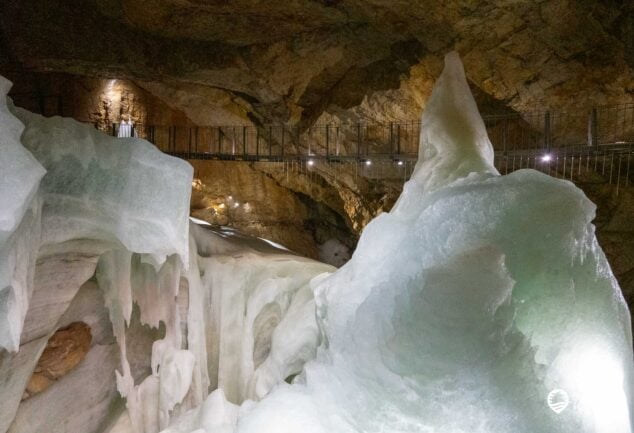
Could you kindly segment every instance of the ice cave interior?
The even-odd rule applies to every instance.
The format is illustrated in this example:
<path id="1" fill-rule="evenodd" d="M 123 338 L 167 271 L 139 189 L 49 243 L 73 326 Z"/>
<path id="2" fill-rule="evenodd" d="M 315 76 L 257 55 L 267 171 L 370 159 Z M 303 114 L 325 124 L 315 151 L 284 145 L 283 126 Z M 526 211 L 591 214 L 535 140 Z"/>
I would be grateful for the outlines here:
<path id="1" fill-rule="evenodd" d="M 539 11 L 551 33 L 533 30 L 532 2 L 447 2 L 444 10 L 426 2 L 297 1 L 281 6 L 249 0 L 230 2 L 149 1 L 76 2 L 26 0 L 0 9 L 0 119 L 0 433 L 634 433 L 634 355 L 630 303 L 634 284 L 634 141 L 633 8 L 619 4 L 584 6 L 544 0 Z M 551 34 L 553 58 L 518 48 Z M 542 97 L 555 107 L 533 116 L 525 110 Z M 591 22 L 587 40 L 565 32 Z M 594 55 L 611 60 L 609 72 L 593 66 Z M 598 25 L 606 33 L 599 45 L 592 36 Z M 587 79 L 575 89 L 569 82 L 581 74 Z M 97 25 L 109 35 L 90 40 Z M 472 40 L 489 40 L 487 53 Z M 398 121 L 411 113 L 421 116 L 414 121 Z M 211 127 L 203 120 L 212 114 L 218 123 Z M 508 57 L 521 60 L 515 70 Z"/>

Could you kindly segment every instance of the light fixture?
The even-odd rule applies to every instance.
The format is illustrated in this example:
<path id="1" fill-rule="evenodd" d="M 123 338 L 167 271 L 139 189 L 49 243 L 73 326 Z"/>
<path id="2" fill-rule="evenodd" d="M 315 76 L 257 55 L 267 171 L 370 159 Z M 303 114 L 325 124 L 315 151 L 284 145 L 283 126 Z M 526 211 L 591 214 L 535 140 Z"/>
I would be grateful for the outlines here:
<path id="1" fill-rule="evenodd" d="M 239 207 L 239 203 L 237 202 L 234 203 L 234 208 L 238 208 Z"/>
<path id="2" fill-rule="evenodd" d="M 372 164 L 372 161 L 370 160 L 366 160 L 365 163 L 368 167 L 369 166 Z"/>
<path id="3" fill-rule="evenodd" d="M 397 165 L 401 166 L 405 163 L 401 160 L 398 160 L 397 163 Z"/>
<path id="4" fill-rule="evenodd" d="M 225 204 L 224 203 L 220 203 L 218 207 L 221 209 L 224 209 L 225 208 Z"/>
<path id="5" fill-rule="evenodd" d="M 552 160 L 552 156 L 550 154 L 546 154 L 542 156 L 541 159 L 542 162 L 550 162 Z"/>
<path id="6" fill-rule="evenodd" d="M 233 198 L 230 194 L 228 197 L 228 201 L 229 199 L 230 201 L 234 199 Z"/>
<path id="7" fill-rule="evenodd" d="M 314 160 L 310 159 L 307 161 L 307 165 L 312 166 L 314 165 Z"/>

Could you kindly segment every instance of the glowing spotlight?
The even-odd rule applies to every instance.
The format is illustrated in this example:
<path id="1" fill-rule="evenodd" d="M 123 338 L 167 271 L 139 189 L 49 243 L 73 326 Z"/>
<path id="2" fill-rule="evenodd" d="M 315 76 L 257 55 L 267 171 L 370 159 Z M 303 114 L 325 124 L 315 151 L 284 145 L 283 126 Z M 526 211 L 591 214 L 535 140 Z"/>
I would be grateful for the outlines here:
<path id="1" fill-rule="evenodd" d="M 311 159 L 307 161 L 307 165 L 312 166 L 314 165 L 314 160 Z"/>
<path id="2" fill-rule="evenodd" d="M 238 208 L 239 207 L 239 203 L 237 202 L 234 203 L 234 208 Z"/>
<path id="3" fill-rule="evenodd" d="M 218 207 L 221 209 L 224 209 L 226 207 L 224 203 L 220 203 Z"/>
<path id="4" fill-rule="evenodd" d="M 571 369 L 571 382 L 578 388 L 575 392 L 578 407 L 580 412 L 596 427 L 595 431 L 603 433 L 620 432 L 630 432 L 630 417 L 627 398 L 624 387 L 624 372 L 621 362 L 611 349 L 594 344 L 577 355 L 574 365 Z"/>
<path id="5" fill-rule="evenodd" d="M 541 159 L 542 162 L 550 162 L 552 160 L 552 156 L 550 154 L 546 154 L 542 156 Z"/>
<path id="6" fill-rule="evenodd" d="M 405 163 L 401 160 L 399 160 L 398 162 L 397 160 L 397 165 L 401 166 Z"/>
<path id="7" fill-rule="evenodd" d="M 230 194 L 228 197 L 228 201 L 229 199 L 230 201 L 234 199 L 233 198 Z"/>
<path id="8" fill-rule="evenodd" d="M 554 389 L 547 395 L 547 404 L 557 415 L 564 411 L 569 404 L 570 400 L 567 392 L 561 389 Z"/>
<path id="9" fill-rule="evenodd" d="M 365 163 L 368 167 L 369 166 L 372 164 L 372 161 L 370 160 L 366 160 Z"/>

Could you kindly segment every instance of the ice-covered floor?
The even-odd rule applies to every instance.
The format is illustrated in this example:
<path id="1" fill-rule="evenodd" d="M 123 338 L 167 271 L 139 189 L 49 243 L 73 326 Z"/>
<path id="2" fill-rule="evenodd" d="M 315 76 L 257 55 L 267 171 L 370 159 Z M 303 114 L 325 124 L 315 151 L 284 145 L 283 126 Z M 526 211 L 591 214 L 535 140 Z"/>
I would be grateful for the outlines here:
<path id="1" fill-rule="evenodd" d="M 208 227 L 187 220 L 192 167 L 162 154 L 142 140 L 108 138 L 69 119 L 45 119 L 17 109 L 0 108 L 1 143 L 12 160 L 0 159 L 0 166 L 8 175 L 0 183 L 0 195 L 6 205 L 0 213 L 0 344 L 9 363 L 26 350 L 20 343 L 38 257 L 74 250 L 79 240 L 97 250 L 96 282 L 103 292 L 120 353 L 116 387 L 126 400 L 126 410 L 106 423 L 109 433 L 246 433 L 413 432 L 446 433 L 632 433 L 634 373 L 629 312 L 593 231 L 594 206 L 574 184 L 525 169 L 501 177 L 493 166 L 493 153 L 457 54 L 451 53 L 424 112 L 418 166 L 393 210 L 376 218 L 366 227 L 351 261 L 339 269 L 297 256 L 266 241 L 245 237 L 229 229 Z M 165 328 L 165 336 L 151 346 L 151 375 L 135 380 L 135 355 L 125 340 L 132 338 L 130 323 L 134 303 L 139 306 L 141 323 Z M 21 380 L 2 379 L 0 393 L 5 402 L 0 417 L 14 417 L 20 410 Z M 26 125 L 24 134 L 14 115 Z"/>

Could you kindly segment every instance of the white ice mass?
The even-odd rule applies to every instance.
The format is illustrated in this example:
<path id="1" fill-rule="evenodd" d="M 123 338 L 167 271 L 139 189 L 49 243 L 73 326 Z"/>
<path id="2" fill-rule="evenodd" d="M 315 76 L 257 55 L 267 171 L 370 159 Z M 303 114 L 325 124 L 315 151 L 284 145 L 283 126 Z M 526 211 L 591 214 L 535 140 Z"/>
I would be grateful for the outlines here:
<path id="1" fill-rule="evenodd" d="M 216 229 L 187 221 L 192 167 L 163 154 L 141 139 L 112 139 L 76 122 L 58 118 L 46 119 L 3 104 L 10 84 L 0 79 L 0 170 L 0 345 L 10 351 L 0 352 L 0 433 L 29 431 L 26 413 L 64 382 L 21 404 L 20 400 L 31 370 L 20 356 L 36 360 L 40 352 L 32 347 L 29 299 L 40 293 L 32 278 L 53 254 L 89 250 L 98 257 L 95 282 L 103 294 L 120 355 L 116 388 L 127 399 L 125 412 L 104 411 L 100 426 L 73 430 L 118 433 L 367 433 L 412 432 L 439 433 L 633 433 L 634 369 L 630 316 L 620 290 L 593 232 L 594 205 L 571 183 L 525 169 L 501 177 L 493 165 L 493 150 L 469 89 L 458 55 L 451 53 L 424 111 L 418 166 L 393 210 L 376 218 L 365 229 L 351 260 L 338 270 L 226 229 Z M 151 346 L 150 372 L 141 377 L 137 372 L 138 356 L 134 347 L 134 304 L 138 305 L 140 322 L 165 331 Z M 40 339 L 44 342 L 57 325 L 56 319 Z M 93 425 L 86 415 L 79 425 Z M 51 425 L 46 431 L 67 431 Z M 42 402 L 39 415 L 48 414 Z"/>

